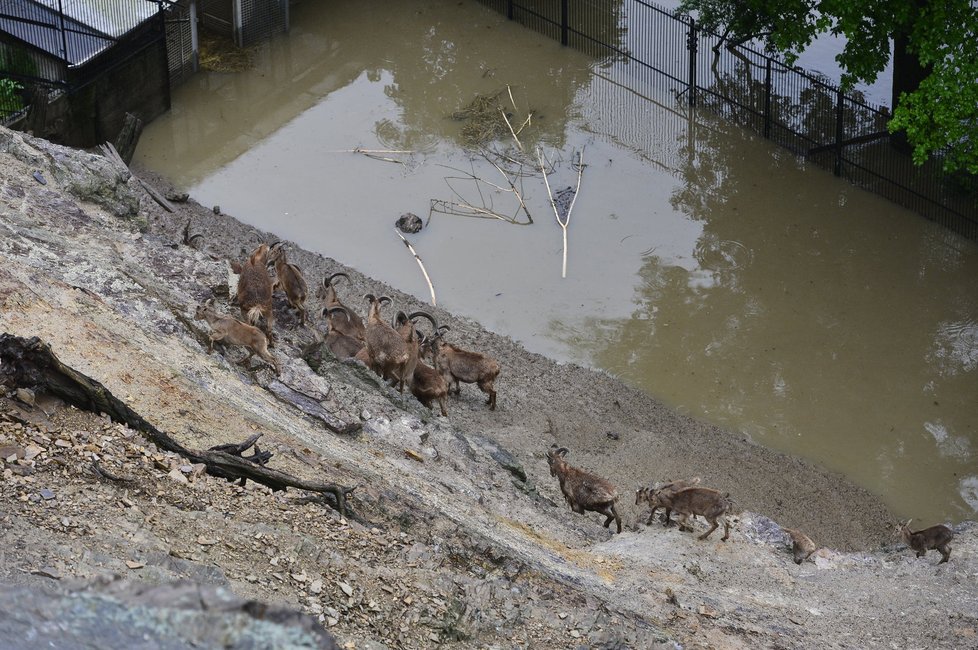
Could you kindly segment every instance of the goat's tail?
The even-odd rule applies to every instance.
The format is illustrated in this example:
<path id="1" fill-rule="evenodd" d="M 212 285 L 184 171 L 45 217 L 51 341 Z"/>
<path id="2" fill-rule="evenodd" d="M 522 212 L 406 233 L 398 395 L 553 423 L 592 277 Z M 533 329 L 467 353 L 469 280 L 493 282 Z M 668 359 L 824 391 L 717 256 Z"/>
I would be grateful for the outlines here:
<path id="1" fill-rule="evenodd" d="M 262 310 L 260 306 L 255 306 L 248 310 L 246 317 L 249 323 L 256 326 L 259 324 L 262 314 Z"/>

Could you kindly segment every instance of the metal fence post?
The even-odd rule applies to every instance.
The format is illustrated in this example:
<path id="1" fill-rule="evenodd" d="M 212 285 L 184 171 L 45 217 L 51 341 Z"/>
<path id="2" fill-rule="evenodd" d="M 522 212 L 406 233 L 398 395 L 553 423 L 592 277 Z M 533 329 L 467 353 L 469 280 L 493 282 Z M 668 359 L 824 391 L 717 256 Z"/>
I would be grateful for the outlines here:
<path id="1" fill-rule="evenodd" d="M 509 20 L 513 20 L 513 0 L 508 0 L 507 5 L 507 19 Z"/>
<path id="2" fill-rule="evenodd" d="M 765 87 L 764 112 L 764 118 L 763 137 L 770 139 L 772 119 L 771 109 L 772 97 L 772 62 L 769 57 L 766 62 Z"/>
<path id="3" fill-rule="evenodd" d="M 569 1 L 567 0 L 562 0 L 561 5 L 561 44 L 567 46 L 569 42 L 569 7 L 568 9 Z"/>
<path id="4" fill-rule="evenodd" d="M 696 106 L 696 93 L 697 89 L 696 70 L 696 65 L 698 46 L 698 40 L 697 29 L 695 19 L 690 19 L 689 30 L 687 37 L 687 46 L 689 54 L 688 90 L 687 91 L 690 106 Z"/>
<path id="5" fill-rule="evenodd" d="M 843 158 L 842 160 L 843 151 L 844 131 L 843 111 L 844 105 L 844 96 L 840 89 L 837 93 L 836 116 L 836 131 L 835 144 L 836 154 L 834 164 L 834 175 L 838 176 L 842 176 Z"/>

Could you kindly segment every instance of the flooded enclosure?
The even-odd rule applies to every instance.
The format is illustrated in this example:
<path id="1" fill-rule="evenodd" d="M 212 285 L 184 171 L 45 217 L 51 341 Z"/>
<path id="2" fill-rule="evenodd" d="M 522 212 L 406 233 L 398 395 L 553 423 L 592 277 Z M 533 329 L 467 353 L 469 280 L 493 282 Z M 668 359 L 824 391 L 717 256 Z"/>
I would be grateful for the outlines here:
<path id="1" fill-rule="evenodd" d="M 233 74 L 200 73 L 174 92 L 171 111 L 145 129 L 135 161 L 167 175 L 199 201 L 356 268 L 428 302 L 429 285 L 394 231 L 394 221 L 407 211 L 421 216 L 427 227 L 409 239 L 425 263 L 440 306 L 469 317 L 541 354 L 605 370 L 683 411 L 835 469 L 882 496 L 896 514 L 927 523 L 974 518 L 978 508 L 978 247 L 881 198 L 864 192 L 731 125 L 690 111 L 666 88 L 649 87 L 642 97 L 616 83 L 629 70 L 590 58 L 513 24 L 476 3 L 350 1 L 293 5 L 290 32 L 255 50 L 255 69 Z M 585 162 L 567 227 L 566 278 L 561 276 L 565 247 L 535 152 L 542 151 L 550 189 L 568 202 L 578 182 L 577 160 Z M 479 99 L 506 118 L 482 129 L 471 117 Z M 489 128 L 487 156 L 474 153 L 470 143 Z"/>

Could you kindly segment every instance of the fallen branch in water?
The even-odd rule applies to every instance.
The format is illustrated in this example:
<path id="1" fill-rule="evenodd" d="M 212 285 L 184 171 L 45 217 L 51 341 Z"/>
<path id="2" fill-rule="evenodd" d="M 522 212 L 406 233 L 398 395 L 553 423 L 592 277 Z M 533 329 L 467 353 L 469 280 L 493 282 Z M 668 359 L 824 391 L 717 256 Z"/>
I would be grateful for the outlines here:
<path id="1" fill-rule="evenodd" d="M 578 170 L 577 186 L 565 217 L 562 219 L 559 213 L 548 179 L 546 168 L 544 161 L 543 154 L 541 149 L 537 149 L 537 156 L 541 171 L 544 179 L 550 202 L 554 212 L 557 223 L 562 228 L 563 246 L 562 278 L 566 278 L 567 260 L 567 230 L 570 220 L 572 210 L 580 189 L 584 165 L 583 162 L 583 148 L 578 154 L 577 172 Z"/>
<path id="2" fill-rule="evenodd" d="M 144 419 L 97 381 L 62 363 L 46 344 L 36 337 L 26 339 L 5 333 L 0 335 L 0 386 L 9 388 L 26 387 L 49 392 L 75 407 L 95 413 L 104 413 L 114 420 L 140 432 L 160 449 L 175 453 L 189 460 L 191 464 L 204 463 L 208 474 L 230 480 L 250 480 L 268 487 L 274 491 L 285 490 L 290 487 L 333 496 L 336 505 L 330 504 L 342 516 L 346 516 L 346 498 L 357 488 L 306 480 L 264 466 L 271 457 L 270 452 L 261 452 L 256 448 L 255 455 L 248 457 L 242 456 L 243 451 L 254 445 L 260 435 L 254 435 L 240 444 L 222 445 L 201 451 L 188 449 Z M 117 480 L 102 469 L 93 467 L 94 471 L 111 480 Z"/>
<path id="3" fill-rule="evenodd" d="M 432 306 L 437 306 L 435 292 L 431 280 L 421 259 L 413 247 L 403 235 L 395 229 L 395 233 L 397 234 L 414 257 L 418 264 L 428 285 L 430 292 Z"/>

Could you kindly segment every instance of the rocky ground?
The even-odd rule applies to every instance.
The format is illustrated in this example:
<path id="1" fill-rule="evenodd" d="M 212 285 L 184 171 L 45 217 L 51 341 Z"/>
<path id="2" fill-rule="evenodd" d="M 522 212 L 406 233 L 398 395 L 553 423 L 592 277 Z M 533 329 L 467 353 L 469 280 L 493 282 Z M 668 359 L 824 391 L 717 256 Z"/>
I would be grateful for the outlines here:
<path id="1" fill-rule="evenodd" d="M 279 300 L 278 378 L 257 358 L 244 368 L 241 349 L 206 354 L 206 324 L 192 320 L 194 305 L 210 297 L 230 313 L 228 261 L 254 245 L 248 227 L 191 201 L 174 202 L 174 214 L 159 208 L 130 174 L 103 159 L 0 129 L 0 332 L 43 338 L 63 362 L 96 379 L 145 418 L 192 449 L 239 441 L 258 431 L 276 469 L 356 487 L 345 519 L 320 499 L 213 479 L 179 457 L 159 451 L 130 428 L 44 397 L 11 391 L 0 407 L 2 557 L 0 575 L 8 593 L 70 598 L 56 607 L 37 607 L 56 626 L 53 611 L 66 612 L 61 631 L 89 630 L 67 604 L 80 595 L 113 605 L 165 601 L 140 590 L 174 581 L 298 611 L 281 631 L 295 647 L 315 647 L 320 624 L 344 647 L 776 647 L 781 648 L 978 647 L 978 527 L 961 524 L 950 563 L 936 566 L 936 551 L 921 560 L 893 541 L 890 515 L 877 497 L 824 470 L 675 413 L 604 374 L 553 362 L 442 310 L 432 310 L 463 346 L 490 352 L 502 362 L 497 411 L 487 410 L 482 393 L 467 385 L 442 418 L 379 383 L 366 369 L 333 359 Z M 735 496 L 740 512 L 730 542 L 695 540 L 690 534 L 644 524 L 644 513 L 629 498 L 636 486 L 692 474 Z M 619 485 L 626 530 L 618 536 L 566 508 L 543 455 L 552 442 L 570 448 L 569 461 L 599 472 Z M 367 291 L 387 293 L 405 311 L 426 306 L 319 255 L 290 246 L 289 255 L 315 283 L 326 273 L 345 269 L 353 281 L 339 291 L 356 308 Z M 218 645 L 213 634 L 246 648 L 240 602 L 233 601 L 234 624 L 176 624 L 173 647 Z M 793 565 L 778 524 L 804 529 L 823 549 L 802 566 Z M 0 621 L 6 643 L 31 648 L 29 598 L 19 598 L 25 614 Z M 177 200 L 179 192 L 145 170 L 136 171 L 154 187 Z M 205 237 L 184 244 L 185 224 Z M 139 620 L 162 618 L 139 609 Z"/>

